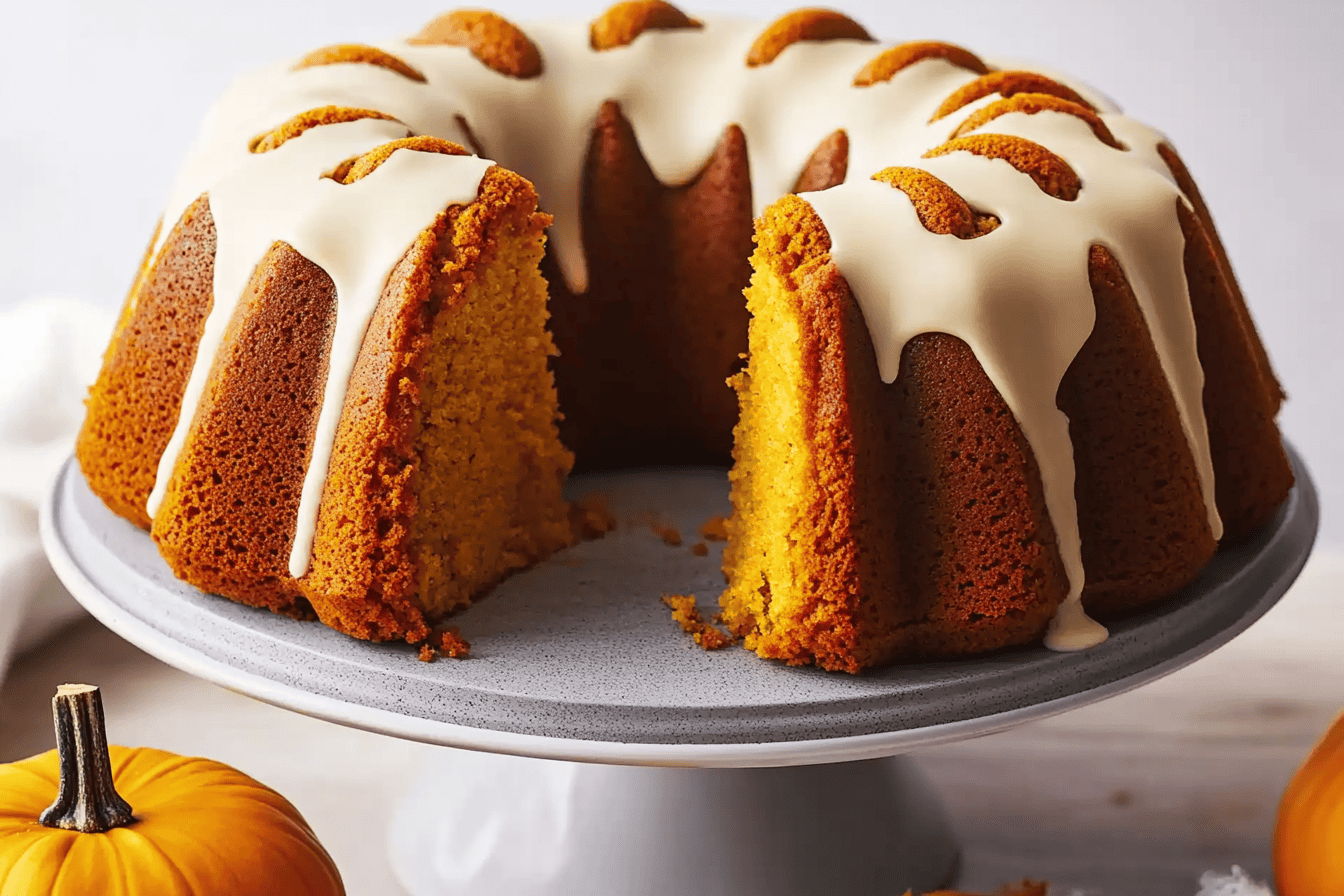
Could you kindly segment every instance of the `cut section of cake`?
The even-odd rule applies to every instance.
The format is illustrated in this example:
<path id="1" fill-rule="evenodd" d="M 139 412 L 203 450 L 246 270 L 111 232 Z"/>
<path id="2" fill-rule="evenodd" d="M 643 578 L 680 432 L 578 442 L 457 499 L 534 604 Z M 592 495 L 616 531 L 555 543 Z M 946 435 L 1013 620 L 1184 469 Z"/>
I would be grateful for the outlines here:
<path id="1" fill-rule="evenodd" d="M 538 271 L 548 217 L 536 212 L 536 192 L 523 178 L 485 162 L 466 168 L 463 147 L 433 138 L 399 138 L 349 158 L 343 146 L 307 146 L 308 153 L 328 153 L 331 173 L 321 195 L 286 227 L 273 221 L 251 225 L 250 243 L 267 246 L 228 315 L 209 365 L 195 365 L 202 342 L 212 340 L 204 321 L 221 300 L 211 289 L 221 264 L 249 267 L 241 255 L 220 251 L 210 195 L 193 202 L 133 291 L 92 394 L 76 453 L 94 490 L 145 526 L 154 507 L 152 535 L 175 575 L 204 590 L 286 613 L 314 613 L 330 626 L 364 638 L 424 640 L 429 621 L 464 605 L 514 570 L 532 565 L 570 542 L 561 488 L 573 456 L 558 442 L 556 396 L 547 363 L 555 351 L 546 327 L 546 286 Z M 377 288 L 360 290 L 361 272 L 337 261 L 321 267 L 310 258 L 345 248 L 324 242 L 325 215 L 370 213 L 370 227 L 415 228 L 415 215 L 426 219 L 405 251 L 390 243 L 368 278 Z M 281 127 L 268 152 L 303 152 L 302 143 L 370 120 L 328 111 Z M 436 199 L 420 199 L 416 211 L 387 203 L 396 188 L 348 198 L 343 192 L 401 177 L 410 189 L 435 190 L 433 168 L 456 162 Z M 303 505 L 324 411 L 338 422 L 317 476 L 319 502 Z M 361 333 L 354 352 L 337 352 L 342 319 Z M 179 413 L 193 375 L 201 382 L 194 414 Z M 146 393 L 146 373 L 165 381 Z M 378 132 L 355 135 L 356 142 L 381 139 Z M 236 200 L 225 183 L 220 206 Z M 365 249 L 377 257 L 376 236 Z"/>
<path id="2" fill-rule="evenodd" d="M 888 168 L 868 180 L 776 202 L 758 222 L 749 304 L 750 364 L 734 381 L 740 400 L 723 605 L 725 621 L 760 656 L 854 672 L 902 659 L 977 653 L 1039 639 L 1064 650 L 1106 637 L 1091 619 L 1149 604 L 1189 584 L 1213 556 L 1219 538 L 1242 539 L 1274 513 L 1292 480 L 1272 418 L 1281 395 L 1243 324 L 1245 307 L 1227 279 L 1200 215 L 1180 191 L 1183 168 L 1156 136 L 1133 128 L 1125 146 L 1085 106 L 1047 94 L 1019 93 L 991 104 L 925 155 L 927 168 Z M 1087 182 L 1065 158 L 1098 175 Z"/>

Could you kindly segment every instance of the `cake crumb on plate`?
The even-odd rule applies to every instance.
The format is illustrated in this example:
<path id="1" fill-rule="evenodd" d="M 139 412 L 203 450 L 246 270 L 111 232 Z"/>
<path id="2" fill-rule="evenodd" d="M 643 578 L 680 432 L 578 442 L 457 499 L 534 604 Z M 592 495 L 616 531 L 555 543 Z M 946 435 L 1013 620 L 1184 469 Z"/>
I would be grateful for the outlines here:
<path id="1" fill-rule="evenodd" d="M 724 516 L 717 515 L 712 517 L 702 525 L 700 532 L 702 538 L 708 541 L 723 541 L 727 540 L 727 535 L 726 520 Z"/>
<path id="2" fill-rule="evenodd" d="M 662 601 L 672 610 L 672 618 L 686 632 L 692 636 L 696 644 L 706 650 L 717 650 L 732 644 L 736 639 L 704 621 L 696 606 L 696 598 L 692 595 L 664 595 Z"/>

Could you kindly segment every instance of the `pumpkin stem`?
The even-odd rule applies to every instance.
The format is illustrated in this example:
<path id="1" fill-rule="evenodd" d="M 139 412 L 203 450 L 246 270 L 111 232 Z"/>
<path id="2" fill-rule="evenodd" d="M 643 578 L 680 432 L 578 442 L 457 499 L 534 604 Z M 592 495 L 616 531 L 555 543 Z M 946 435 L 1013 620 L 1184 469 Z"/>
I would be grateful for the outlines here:
<path id="1" fill-rule="evenodd" d="M 53 707 L 60 774 L 59 791 L 54 803 L 40 814 L 39 820 L 44 826 L 88 833 L 103 833 L 113 828 L 128 825 L 136 820 L 129 805 L 115 790 L 106 736 L 104 712 L 99 687 L 79 684 L 66 684 L 59 687 L 53 701 Z"/>

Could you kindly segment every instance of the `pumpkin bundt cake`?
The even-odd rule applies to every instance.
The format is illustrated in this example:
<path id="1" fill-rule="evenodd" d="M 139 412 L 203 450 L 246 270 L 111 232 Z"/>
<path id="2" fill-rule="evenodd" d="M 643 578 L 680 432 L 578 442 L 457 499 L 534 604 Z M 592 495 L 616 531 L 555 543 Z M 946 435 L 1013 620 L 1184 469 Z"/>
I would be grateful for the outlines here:
<path id="1" fill-rule="evenodd" d="M 690 17 L 660 0 L 619 3 L 594 22 L 517 26 L 488 11 L 449 12 L 400 44 L 333 46 L 241 79 L 213 109 L 146 256 L 93 390 L 76 454 L 92 489 L 117 513 L 148 529 L 176 574 L 202 589 L 281 612 L 308 613 L 357 638 L 425 640 L 431 622 L 569 542 L 561 485 L 570 468 L 733 462 L 724 619 L 759 655 L 853 672 L 909 657 L 968 654 L 1039 639 L 1068 650 L 1105 637 L 1092 619 L 1153 602 L 1192 580 L 1222 542 L 1243 537 L 1271 517 L 1293 482 L 1273 419 L 1282 398 L 1202 199 L 1167 141 L 1083 86 L 1029 71 L 1000 70 L 960 47 L 929 41 L 881 47 L 852 19 L 826 10 L 798 10 L 768 25 Z"/>

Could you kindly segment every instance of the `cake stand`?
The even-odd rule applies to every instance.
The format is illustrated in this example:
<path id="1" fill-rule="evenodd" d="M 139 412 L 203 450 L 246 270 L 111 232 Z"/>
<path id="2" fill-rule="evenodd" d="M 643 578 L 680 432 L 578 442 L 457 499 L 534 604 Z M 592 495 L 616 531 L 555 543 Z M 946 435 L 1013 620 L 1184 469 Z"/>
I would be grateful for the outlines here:
<path id="1" fill-rule="evenodd" d="M 1223 645 L 1273 606 L 1305 564 L 1318 525 L 1317 499 L 1305 465 L 1290 451 L 1298 483 L 1276 517 L 1251 542 L 1220 553 L 1194 584 L 1161 604 L 1112 626 L 1108 642 L 1077 654 L 1027 648 L 970 660 L 899 666 L 857 677 L 765 662 L 738 648 L 704 653 L 673 625 L 661 594 L 694 594 L 710 609 L 722 585 L 718 542 L 703 557 L 690 550 L 704 521 L 729 511 L 723 470 L 633 471 L 576 478 L 574 492 L 601 492 L 624 525 L 604 539 L 579 545 L 504 584 L 455 620 L 474 645 L 470 660 L 423 663 L 404 645 L 372 644 L 204 594 L 173 579 L 146 534 L 111 514 L 89 491 L 73 460 L 64 466 L 41 516 L 43 541 L 58 576 L 88 611 L 130 642 L 182 670 L 270 703 L 338 723 L 448 747 L 419 774 L 398 807 L 387 838 L 397 876 L 414 895 L 567 896 L 882 896 L 932 889 L 954 877 L 958 846 L 940 799 L 904 753 L 913 748 L 989 734 L 1113 696 L 1164 676 Z M 655 529 L 677 528 L 686 543 L 671 547 Z"/>

